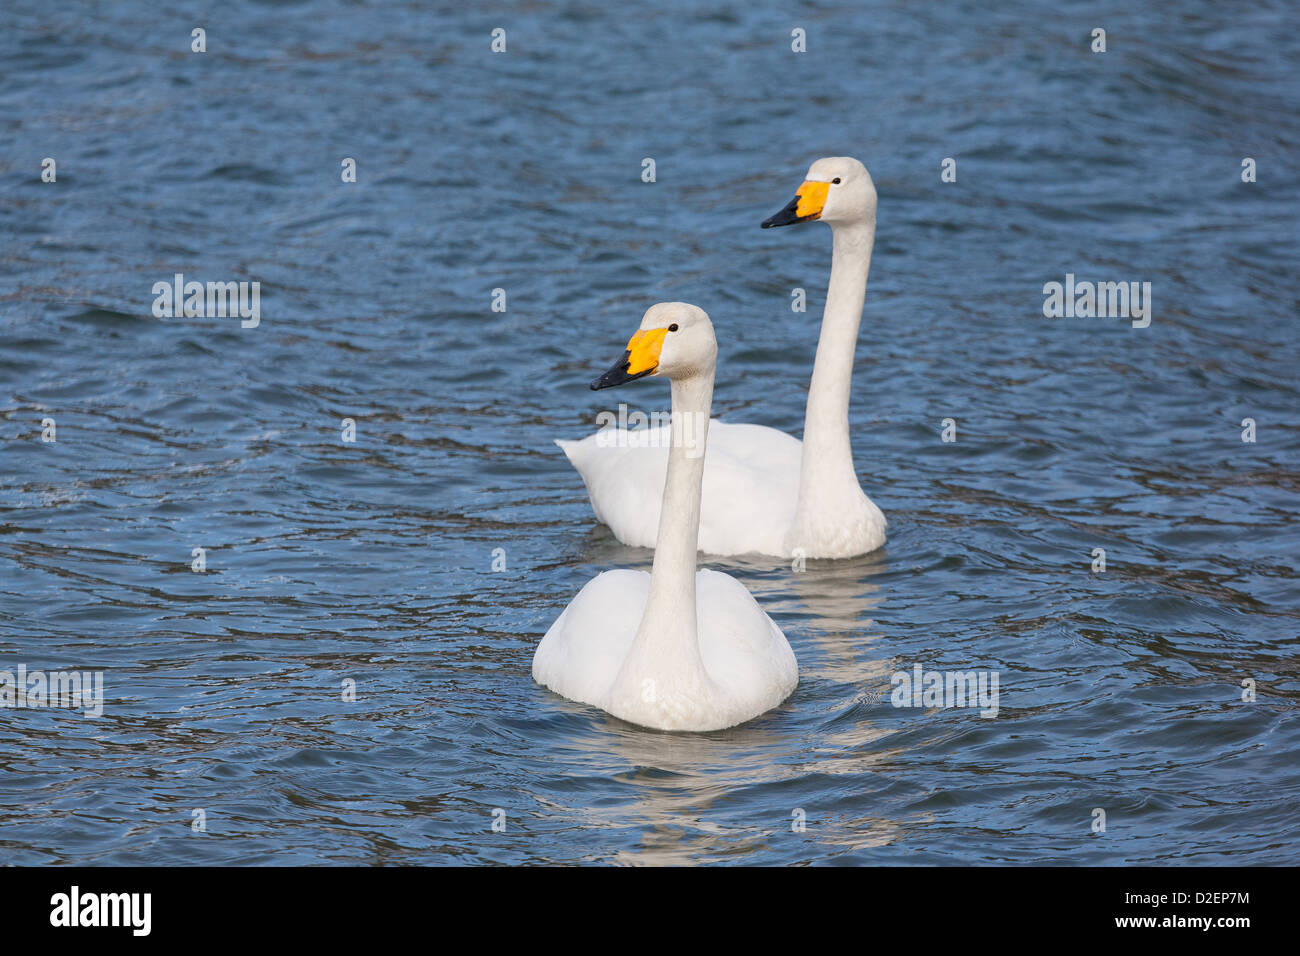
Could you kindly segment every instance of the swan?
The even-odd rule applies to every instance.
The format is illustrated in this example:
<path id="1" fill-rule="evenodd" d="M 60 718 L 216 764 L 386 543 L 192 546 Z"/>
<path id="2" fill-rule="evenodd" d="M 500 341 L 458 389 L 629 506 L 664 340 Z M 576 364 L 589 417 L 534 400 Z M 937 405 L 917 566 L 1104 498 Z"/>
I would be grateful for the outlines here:
<path id="1" fill-rule="evenodd" d="M 875 229 L 877 194 L 868 171 L 856 158 L 833 157 L 815 160 L 792 202 L 761 224 L 764 229 L 819 219 L 832 227 L 833 249 L 829 285 L 808 397 L 802 442 L 776 429 L 751 424 L 711 423 L 698 547 L 707 554 L 728 555 L 755 553 L 785 557 L 842 558 L 871 552 L 885 543 L 886 517 L 860 488 L 853 462 L 848 419 L 851 379 Z M 664 487 L 667 429 L 663 427 L 631 430 L 609 427 L 577 441 L 556 440 L 585 483 L 595 516 L 624 544 L 654 548 L 659 518 L 657 503 Z"/>
<path id="2" fill-rule="evenodd" d="M 646 311 L 620 362 L 591 384 L 593 390 L 620 385 L 648 376 L 667 376 L 671 382 L 673 439 L 666 462 L 656 550 L 651 571 L 608 570 L 587 583 L 548 630 L 536 649 L 532 670 L 534 680 L 563 697 L 596 706 L 614 716 L 645 727 L 674 731 L 710 731 L 735 726 L 774 708 L 789 696 L 799 681 L 796 658 L 784 635 L 741 583 L 725 573 L 695 569 L 702 485 L 717 348 L 708 314 L 692 304 L 658 303 Z"/>

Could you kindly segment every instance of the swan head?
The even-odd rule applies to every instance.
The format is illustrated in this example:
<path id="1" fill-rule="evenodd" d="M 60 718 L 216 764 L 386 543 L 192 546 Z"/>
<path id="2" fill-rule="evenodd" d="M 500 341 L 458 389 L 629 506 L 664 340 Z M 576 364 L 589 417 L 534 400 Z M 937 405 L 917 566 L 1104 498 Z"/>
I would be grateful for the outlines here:
<path id="1" fill-rule="evenodd" d="M 815 220 L 823 221 L 833 225 L 851 222 L 874 222 L 877 202 L 877 196 L 874 184 L 865 166 L 856 159 L 849 157 L 828 157 L 814 161 L 794 198 L 783 210 L 761 222 L 762 229 Z"/>
<path id="2" fill-rule="evenodd" d="M 595 390 L 622 385 L 646 376 L 663 376 L 673 379 L 682 379 L 707 372 L 711 374 L 716 363 L 717 346 L 713 328 L 708 315 L 698 307 L 684 302 L 666 302 L 651 306 L 645 313 L 638 330 L 630 339 L 621 359 L 605 373 L 591 383 L 591 389 Z"/>

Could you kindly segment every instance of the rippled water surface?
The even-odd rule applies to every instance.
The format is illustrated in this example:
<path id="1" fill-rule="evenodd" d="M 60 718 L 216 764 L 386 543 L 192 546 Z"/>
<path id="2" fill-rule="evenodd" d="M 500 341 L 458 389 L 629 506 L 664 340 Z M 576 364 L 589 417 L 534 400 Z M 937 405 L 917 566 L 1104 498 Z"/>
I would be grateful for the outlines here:
<path id="1" fill-rule="evenodd" d="M 1297 492 L 1300 488 L 1296 267 L 1300 21 L 1291 4 L 1110 6 L 730 3 L 705 13 L 677 0 L 624 9 L 543 1 L 474 9 L 379 3 L 54 4 L 15 0 L 0 12 L 0 669 L 104 671 L 103 716 L 48 709 L 0 710 L 0 863 L 1298 863 Z M 552 695 L 530 680 L 532 650 L 571 596 L 599 570 L 650 564 L 595 523 L 581 482 L 551 439 L 585 435 L 619 399 L 653 412 L 669 402 L 662 381 L 594 395 L 585 384 L 616 357 L 649 303 L 682 298 L 710 311 L 721 343 L 715 415 L 800 432 L 831 248 L 823 224 L 761 232 L 757 222 L 786 204 L 811 160 L 826 153 L 861 157 L 879 191 L 879 228 L 857 358 L 851 422 L 860 481 L 891 521 L 887 547 L 862 559 L 811 563 L 801 575 L 773 559 L 707 560 L 743 579 L 787 633 L 802 665 L 799 689 L 781 708 L 735 730 L 697 735 L 650 733 Z M 1042 285 L 1066 277 L 1152 283 L 1153 322 L 1044 318 Z M 197 280 L 261 282 L 261 325 L 247 330 L 233 318 L 154 318 L 152 285 L 179 273 Z M 890 674 L 915 666 L 1000 673 L 1000 712 L 890 706 Z M 1108 29 L 1108 53 L 1089 51 L 1093 27 Z M 792 288 L 808 289 L 809 311 L 791 312 Z M 793 27 L 806 28 L 808 53 L 790 52 Z M 957 159 L 958 182 L 940 182 L 942 158 Z M 507 54 L 488 50 L 496 26 L 507 29 Z M 342 158 L 356 159 L 358 183 L 341 183 Z M 189 51 L 195 26 L 207 30 L 207 53 Z M 57 182 L 40 182 L 42 158 L 57 160 Z M 1242 158 L 1257 160 L 1258 182 L 1241 182 Z M 656 159 L 657 183 L 641 182 L 643 158 Z M 957 421 L 957 442 L 940 441 L 942 419 Z"/>

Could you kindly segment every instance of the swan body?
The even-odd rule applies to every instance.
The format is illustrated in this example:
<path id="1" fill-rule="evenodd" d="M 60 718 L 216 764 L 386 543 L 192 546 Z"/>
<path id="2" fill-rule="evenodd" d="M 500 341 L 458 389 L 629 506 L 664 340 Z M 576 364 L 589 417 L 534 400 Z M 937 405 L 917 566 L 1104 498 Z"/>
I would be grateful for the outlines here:
<path id="1" fill-rule="evenodd" d="M 661 449 L 616 449 L 629 452 L 662 451 L 654 460 L 635 454 L 601 461 L 602 479 L 616 485 L 619 460 L 629 469 L 661 462 L 656 509 L 643 497 L 639 509 L 653 513 L 657 529 L 645 532 L 656 549 L 652 571 L 609 570 L 590 580 L 551 626 L 535 651 L 532 673 L 538 683 L 567 698 L 601 708 L 616 717 L 650 728 L 675 731 L 709 731 L 735 726 L 778 706 L 798 684 L 797 661 L 784 635 L 742 584 L 724 573 L 696 569 L 705 463 L 716 451 L 709 420 L 716 349 L 711 323 L 702 309 L 682 303 L 661 303 L 648 310 L 622 361 L 594 383 L 593 388 L 622 384 L 645 375 L 667 375 L 672 383 L 674 425 L 695 416 L 698 440 L 688 445 L 669 430 Z M 645 518 L 629 516 L 640 528 Z"/>
<path id="2" fill-rule="evenodd" d="M 786 433 L 764 426 L 710 421 L 702 491 L 703 496 L 698 548 L 712 554 L 747 553 L 784 554 L 786 531 L 793 520 L 799 485 L 801 442 Z M 610 428 L 577 441 L 556 440 L 585 482 L 596 519 L 607 525 L 621 542 L 632 546 L 654 548 L 658 525 L 658 509 L 645 507 L 645 503 L 662 499 L 668 454 L 668 426 L 632 430 Z"/>
<path id="3" fill-rule="evenodd" d="M 729 575 L 707 569 L 696 571 L 697 623 L 701 667 L 677 671 L 650 654 L 633 654 L 636 636 L 650 591 L 650 575 L 643 571 L 619 569 L 604 572 L 587 583 L 547 632 L 534 656 L 533 677 L 538 683 L 569 699 L 592 705 L 631 723 L 664 730 L 699 731 L 727 728 L 746 721 L 781 704 L 797 685 L 797 661 L 784 635 L 744 586 Z"/>
<path id="4" fill-rule="evenodd" d="M 762 225 L 766 227 L 820 219 L 833 227 L 833 250 L 831 275 L 807 405 L 803 441 L 765 426 L 712 422 L 709 428 L 709 450 L 704 470 L 702 514 L 697 545 L 705 553 L 728 555 L 755 553 L 785 557 L 842 558 L 866 553 L 884 545 L 887 522 L 882 512 L 861 489 L 854 467 L 848 425 L 848 408 L 854 357 L 875 230 L 876 193 L 868 171 L 855 158 L 837 157 L 815 161 L 793 202 Z M 606 428 L 579 441 L 556 441 L 584 480 L 595 515 L 626 545 L 654 547 L 668 450 L 663 426 L 657 429 Z"/>

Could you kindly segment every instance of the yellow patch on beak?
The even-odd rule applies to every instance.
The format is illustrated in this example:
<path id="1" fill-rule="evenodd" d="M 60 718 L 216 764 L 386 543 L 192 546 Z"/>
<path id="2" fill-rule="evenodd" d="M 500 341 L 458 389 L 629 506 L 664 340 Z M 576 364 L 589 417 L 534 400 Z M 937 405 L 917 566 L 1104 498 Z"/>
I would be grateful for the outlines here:
<path id="1" fill-rule="evenodd" d="M 652 371 L 658 366 L 660 354 L 667 331 L 666 327 L 637 331 L 628 342 L 629 364 L 627 370 L 627 375 L 637 375 Z"/>
<path id="2" fill-rule="evenodd" d="M 829 189 L 830 183 L 805 181 L 797 191 L 798 203 L 796 210 L 796 215 L 799 219 L 819 217 L 825 204 Z"/>

